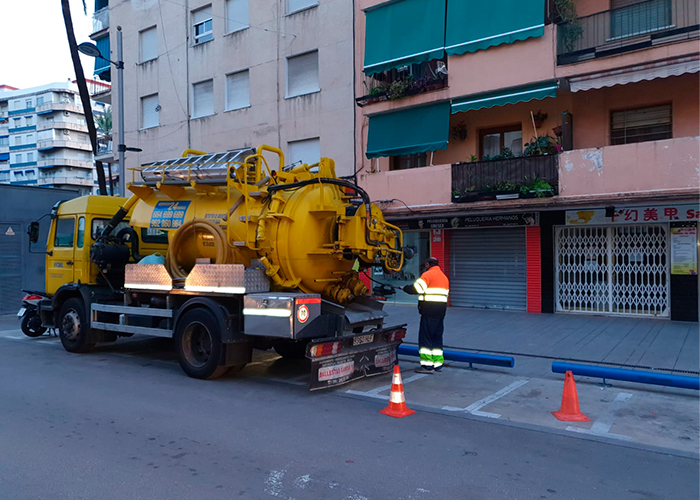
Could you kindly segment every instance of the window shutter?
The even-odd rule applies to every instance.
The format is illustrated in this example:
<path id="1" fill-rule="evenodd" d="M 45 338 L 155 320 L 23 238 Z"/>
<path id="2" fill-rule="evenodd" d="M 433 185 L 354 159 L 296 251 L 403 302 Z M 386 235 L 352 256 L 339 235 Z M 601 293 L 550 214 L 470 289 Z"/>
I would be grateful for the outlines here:
<path id="1" fill-rule="evenodd" d="M 646 108 L 613 112 L 612 117 L 612 130 L 620 130 L 630 128 L 646 127 L 660 125 L 670 124 L 672 117 L 671 105 L 665 105 Z"/>
<path id="2" fill-rule="evenodd" d="M 249 72 L 250 71 L 246 70 L 232 74 L 226 76 L 227 94 L 226 110 L 231 110 L 238 109 L 250 106 Z"/>
<path id="3" fill-rule="evenodd" d="M 142 62 L 154 59 L 158 57 L 157 31 L 156 26 L 152 28 L 148 29 L 141 32 L 141 60 Z"/>
<path id="4" fill-rule="evenodd" d="M 318 0 L 288 0 L 288 13 L 290 13 L 318 4 Z"/>
<path id="5" fill-rule="evenodd" d="M 289 142 L 288 144 L 289 148 L 289 156 L 288 165 L 299 161 L 310 165 L 320 162 L 320 138 L 314 138 L 305 140 Z"/>
<path id="6" fill-rule="evenodd" d="M 213 80 L 208 80 L 193 85 L 193 117 L 199 117 L 212 114 L 214 113 Z"/>
<path id="7" fill-rule="evenodd" d="M 193 19 L 193 24 L 198 24 L 212 18 L 211 11 L 211 6 L 208 6 L 201 9 L 197 10 L 192 13 Z"/>
<path id="8" fill-rule="evenodd" d="M 288 58 L 288 90 L 287 94 L 289 97 L 311 93 L 319 90 L 318 50 L 310 53 Z"/>
<path id="9" fill-rule="evenodd" d="M 249 0 L 226 0 L 226 28 L 227 32 L 233 32 L 249 26 Z"/>
<path id="10" fill-rule="evenodd" d="M 142 97 L 141 101 L 142 105 L 142 128 L 147 128 L 159 126 L 159 113 L 157 109 L 159 102 L 158 95 L 156 94 L 146 97 Z"/>

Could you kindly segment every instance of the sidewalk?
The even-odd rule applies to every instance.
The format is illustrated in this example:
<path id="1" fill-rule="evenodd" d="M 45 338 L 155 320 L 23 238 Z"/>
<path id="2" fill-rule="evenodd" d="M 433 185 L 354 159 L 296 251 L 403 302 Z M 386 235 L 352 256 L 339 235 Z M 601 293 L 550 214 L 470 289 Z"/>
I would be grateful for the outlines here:
<path id="1" fill-rule="evenodd" d="M 679 373 L 700 371 L 699 323 L 675 322 L 665 319 L 596 316 L 592 315 L 557 314 L 535 314 L 520 312 L 451 307 L 446 312 L 444 341 L 445 346 L 473 351 L 483 351 L 495 353 L 506 353 L 516 358 L 516 367 L 525 363 L 529 364 L 537 358 L 551 366 L 553 359 L 629 365 L 628 368 L 673 370 Z M 416 306 L 385 304 L 384 310 L 390 315 L 385 324 L 408 323 L 407 343 L 417 343 L 420 318 Z M 535 370 L 539 372 L 544 363 L 540 362 Z"/>

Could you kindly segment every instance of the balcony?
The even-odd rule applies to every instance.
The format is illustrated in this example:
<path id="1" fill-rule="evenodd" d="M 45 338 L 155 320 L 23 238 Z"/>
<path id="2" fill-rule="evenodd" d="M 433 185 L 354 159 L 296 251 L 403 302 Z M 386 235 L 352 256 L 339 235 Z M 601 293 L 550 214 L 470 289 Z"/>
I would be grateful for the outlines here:
<path id="1" fill-rule="evenodd" d="M 700 162 L 698 150 L 699 137 L 685 137 L 681 138 L 569 151 L 560 154 L 560 197 L 603 195 L 617 196 L 621 193 L 667 191 L 680 191 L 691 190 L 696 193 L 700 180 L 700 176 L 697 167 Z"/>
<path id="2" fill-rule="evenodd" d="M 81 160 L 68 158 L 60 156 L 41 156 L 37 163 L 37 167 L 41 168 L 58 167 L 73 167 L 90 169 L 93 168 L 93 162 L 89 160 Z"/>
<path id="3" fill-rule="evenodd" d="M 524 198 L 537 198 L 550 197 L 558 194 L 558 154 L 537 156 L 519 157 L 488 161 L 480 161 L 465 163 L 459 163 L 452 165 L 452 199 L 454 203 Z"/>
<path id="4" fill-rule="evenodd" d="M 63 175 L 57 175 L 55 176 L 42 176 L 37 181 L 37 185 L 44 186 L 61 186 L 65 185 L 72 186 L 94 186 L 94 180 L 90 178 L 81 178 Z"/>
<path id="5" fill-rule="evenodd" d="M 48 102 L 50 103 L 45 103 L 40 106 L 36 108 L 36 114 L 41 115 L 50 113 L 56 111 L 66 111 L 83 114 L 83 110 L 82 106 L 73 103 L 67 102 Z"/>
<path id="6" fill-rule="evenodd" d="M 698 2 L 694 0 L 649 0 L 621 8 L 601 12 L 557 25 L 557 65 L 565 65 L 670 43 L 698 38 L 700 34 L 700 22 Z"/>
<path id="7" fill-rule="evenodd" d="M 103 32 L 109 28 L 109 6 L 103 8 L 96 11 L 93 16 L 93 27 L 92 31 L 91 38 L 97 34 Z"/>
<path id="8" fill-rule="evenodd" d="M 86 124 L 81 124 L 72 122 L 56 120 L 52 120 L 50 121 L 44 121 L 37 124 L 36 129 L 38 131 L 53 129 L 63 129 L 87 133 L 88 131 Z"/>
<path id="9" fill-rule="evenodd" d="M 37 149 L 40 151 L 46 151 L 52 149 L 58 148 L 62 148 L 77 149 L 87 151 L 92 151 L 92 147 L 90 143 L 86 142 L 68 140 L 56 139 L 52 139 L 50 140 L 44 140 L 37 142 Z"/>
<path id="10" fill-rule="evenodd" d="M 411 96 L 442 89 L 448 87 L 448 80 L 445 61 L 430 61 L 419 64 L 415 64 L 373 75 L 363 77 L 363 89 L 367 94 L 356 99 L 357 105 L 361 107 L 371 103 L 389 100 L 396 100 Z"/>
<path id="11" fill-rule="evenodd" d="M 114 160 L 112 136 L 98 136 L 97 140 L 98 144 L 98 150 L 95 159 L 104 162 L 110 163 Z"/>

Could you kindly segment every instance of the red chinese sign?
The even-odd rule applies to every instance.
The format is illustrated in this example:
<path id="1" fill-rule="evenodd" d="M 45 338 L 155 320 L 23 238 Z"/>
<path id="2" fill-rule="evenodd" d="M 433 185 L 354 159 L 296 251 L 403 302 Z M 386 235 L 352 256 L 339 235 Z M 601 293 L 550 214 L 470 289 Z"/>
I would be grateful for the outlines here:
<path id="1" fill-rule="evenodd" d="M 572 210 L 566 212 L 566 225 L 593 225 L 616 224 L 653 223 L 659 223 L 679 221 L 700 221 L 700 205 L 686 204 L 667 205 L 614 208 L 608 217 L 606 209 Z"/>

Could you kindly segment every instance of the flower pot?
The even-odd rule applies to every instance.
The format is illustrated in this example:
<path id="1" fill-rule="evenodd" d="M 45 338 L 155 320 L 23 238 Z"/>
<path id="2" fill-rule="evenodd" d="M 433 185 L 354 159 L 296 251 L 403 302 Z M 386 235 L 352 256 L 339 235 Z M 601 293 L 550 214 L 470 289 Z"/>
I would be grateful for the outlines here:
<path id="1" fill-rule="evenodd" d="M 544 122 L 544 120 L 539 120 L 535 119 L 534 121 L 536 128 L 541 128 Z"/>
<path id="2" fill-rule="evenodd" d="M 562 128 L 561 126 L 557 126 L 552 129 L 552 130 L 556 136 L 561 136 L 562 134 Z"/>

